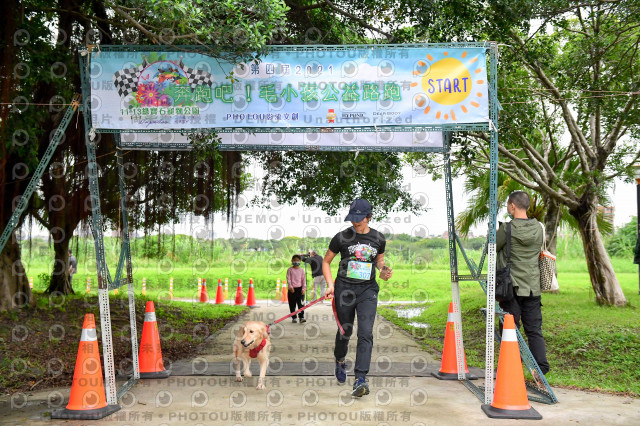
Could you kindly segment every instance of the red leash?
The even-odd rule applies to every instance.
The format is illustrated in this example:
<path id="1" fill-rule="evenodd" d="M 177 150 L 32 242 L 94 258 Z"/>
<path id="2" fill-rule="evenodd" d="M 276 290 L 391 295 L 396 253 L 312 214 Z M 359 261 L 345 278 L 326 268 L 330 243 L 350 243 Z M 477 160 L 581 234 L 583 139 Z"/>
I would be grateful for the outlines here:
<path id="1" fill-rule="evenodd" d="M 323 296 L 313 301 L 308 303 L 301 308 L 283 317 L 268 324 L 267 325 L 267 331 L 270 332 L 269 327 L 274 325 L 288 318 L 293 316 L 306 309 L 324 300 L 327 296 Z M 338 318 L 335 306 L 335 297 L 332 300 L 332 307 L 335 319 L 340 332 L 343 336 L 345 334 L 344 330 Z"/>
<path id="2" fill-rule="evenodd" d="M 345 333 L 345 332 L 338 318 L 335 305 L 335 296 L 332 300 L 332 307 L 335 319 L 341 335 L 344 335 Z"/>
<path id="3" fill-rule="evenodd" d="M 313 301 L 306 304 L 306 305 L 299 309 L 283 317 L 268 324 L 267 323 L 267 327 L 274 325 L 292 316 L 297 314 L 302 311 L 308 308 L 325 299 L 325 295 Z"/>
<path id="4" fill-rule="evenodd" d="M 323 296 L 311 302 L 310 302 L 301 308 L 281 318 L 266 325 L 267 333 L 270 334 L 270 327 L 316 304 L 324 300 L 327 297 Z M 266 339 L 263 339 L 262 343 L 258 346 L 250 350 L 250 358 L 256 358 L 259 352 L 263 349 L 266 344 Z M 335 318 L 341 333 L 344 335 L 344 331 L 337 317 L 335 306 L 335 299 L 333 299 L 332 304 Z"/>

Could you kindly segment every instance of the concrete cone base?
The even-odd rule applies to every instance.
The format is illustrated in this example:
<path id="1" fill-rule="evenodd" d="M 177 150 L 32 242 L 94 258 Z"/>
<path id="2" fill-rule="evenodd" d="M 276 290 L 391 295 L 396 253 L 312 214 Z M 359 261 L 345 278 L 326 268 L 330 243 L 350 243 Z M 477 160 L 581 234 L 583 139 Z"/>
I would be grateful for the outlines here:
<path id="1" fill-rule="evenodd" d="M 492 418 L 505 419 L 516 419 L 537 420 L 541 420 L 542 416 L 532 407 L 526 410 L 507 410 L 503 409 L 495 408 L 490 405 L 486 404 L 482 404 L 481 408 L 485 413 L 488 417 Z"/>
<path id="2" fill-rule="evenodd" d="M 51 417 L 53 419 L 89 420 L 96 420 L 101 419 L 114 413 L 122 408 L 118 405 L 107 405 L 108 406 L 99 409 L 77 410 L 70 410 L 65 408 L 56 410 L 52 412 Z"/>
<path id="3" fill-rule="evenodd" d="M 162 370 L 164 371 L 156 372 L 140 372 L 140 378 L 143 379 L 162 379 L 167 378 L 171 375 L 171 370 Z"/>
<path id="4" fill-rule="evenodd" d="M 437 371 L 439 372 L 433 372 L 430 374 L 440 380 L 458 380 L 458 374 L 456 373 L 444 373 Z M 478 377 L 470 373 L 465 373 L 465 378 L 469 380 L 476 380 L 479 378 Z"/>

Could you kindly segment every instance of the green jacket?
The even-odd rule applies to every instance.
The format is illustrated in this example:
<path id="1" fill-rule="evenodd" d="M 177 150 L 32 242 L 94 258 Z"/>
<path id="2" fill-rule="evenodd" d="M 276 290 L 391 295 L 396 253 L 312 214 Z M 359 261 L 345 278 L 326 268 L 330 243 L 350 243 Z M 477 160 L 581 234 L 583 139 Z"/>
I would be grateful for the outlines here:
<path id="1" fill-rule="evenodd" d="M 538 263 L 543 239 L 543 232 L 541 224 L 535 219 L 513 219 L 511 227 L 511 277 L 517 296 L 541 296 L 539 264 Z M 505 267 L 507 262 L 506 243 L 506 224 L 501 222 L 496 234 L 497 269 Z"/>

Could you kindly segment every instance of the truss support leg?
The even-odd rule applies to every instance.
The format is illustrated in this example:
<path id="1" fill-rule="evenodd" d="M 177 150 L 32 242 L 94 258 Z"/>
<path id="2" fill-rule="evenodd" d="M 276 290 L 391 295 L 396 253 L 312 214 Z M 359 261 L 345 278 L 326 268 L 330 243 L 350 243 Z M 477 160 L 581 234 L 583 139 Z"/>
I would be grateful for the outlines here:
<path id="1" fill-rule="evenodd" d="M 451 283 L 454 323 L 454 333 L 455 337 L 458 380 L 465 380 L 464 352 L 461 318 L 461 312 L 460 295 L 458 277 L 458 269 L 455 222 L 453 202 L 452 177 L 450 159 L 450 149 L 444 154 L 445 166 L 445 176 L 446 196 L 449 248 Z M 450 141 L 450 133 L 444 133 L 445 146 L 449 147 Z"/>
<path id="2" fill-rule="evenodd" d="M 10 236 L 19 223 L 22 215 L 26 209 L 29 201 L 50 161 L 64 135 L 74 113 L 77 109 L 81 99 L 80 95 L 75 95 L 70 106 L 66 110 L 64 115 L 53 136 L 50 140 L 50 142 L 33 175 L 25 191 L 19 201 L 0 237 L 0 253 L 2 252 Z"/>
<path id="3" fill-rule="evenodd" d="M 497 192 L 498 164 L 498 111 L 499 105 L 497 97 L 497 62 L 498 58 L 497 43 L 491 43 L 489 47 L 491 74 L 490 89 L 491 106 L 490 117 L 490 183 L 489 222 L 488 245 L 487 249 L 488 257 L 488 266 L 486 300 L 486 307 L 487 317 L 485 339 L 486 339 L 485 360 L 485 404 L 493 403 L 494 383 L 494 362 L 495 294 L 496 254 L 496 220 L 498 207 Z"/>
<path id="4" fill-rule="evenodd" d="M 118 171 L 118 177 L 121 200 L 122 223 L 123 243 L 122 249 L 125 253 L 126 259 L 129 310 L 132 353 L 133 373 L 132 379 L 137 380 L 140 378 L 139 367 L 137 334 L 135 296 L 134 291 L 130 243 L 130 238 L 128 226 L 127 207 L 126 209 L 127 201 L 124 183 L 124 169 L 121 149 L 117 148 L 116 152 Z"/>
<path id="5" fill-rule="evenodd" d="M 87 57 L 80 55 L 80 68 L 82 89 L 84 97 L 83 102 L 83 111 L 85 130 L 85 138 L 87 150 L 89 186 L 92 211 L 92 218 L 94 226 L 94 241 L 96 256 L 99 304 L 100 308 L 100 325 L 103 350 L 104 377 L 107 405 L 117 405 L 117 401 L 112 333 L 110 314 L 108 280 L 103 235 L 103 219 L 101 213 L 99 187 L 99 172 L 96 160 L 96 146 L 95 133 L 90 127 L 89 115 L 91 112 L 88 83 Z"/>

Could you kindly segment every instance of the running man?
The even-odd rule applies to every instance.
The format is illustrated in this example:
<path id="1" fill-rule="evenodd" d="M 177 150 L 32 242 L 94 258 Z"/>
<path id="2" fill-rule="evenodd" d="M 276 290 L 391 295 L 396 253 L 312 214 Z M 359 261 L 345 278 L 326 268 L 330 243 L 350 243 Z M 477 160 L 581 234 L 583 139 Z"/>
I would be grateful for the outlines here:
<path id="1" fill-rule="evenodd" d="M 392 271 L 384 265 L 384 254 L 386 242 L 384 235 L 368 226 L 372 216 L 372 206 L 366 199 L 357 199 L 351 205 L 345 221 L 353 225 L 333 237 L 323 260 L 323 274 L 327 282 L 326 296 L 334 295 L 334 301 L 337 318 L 344 330 L 344 336 L 337 330 L 334 353 L 336 365 L 335 374 L 339 384 L 344 384 L 347 378 L 345 360 L 356 314 L 358 319 L 357 342 L 357 349 L 354 372 L 355 378 L 352 395 L 358 397 L 369 394 L 369 389 L 366 377 L 369 370 L 373 345 L 373 327 L 377 311 L 377 299 L 379 287 L 376 281 L 376 267 L 380 270 L 380 278 L 386 281 L 391 277 Z M 334 258 L 339 252 L 341 257 L 335 283 L 330 265 Z"/>

